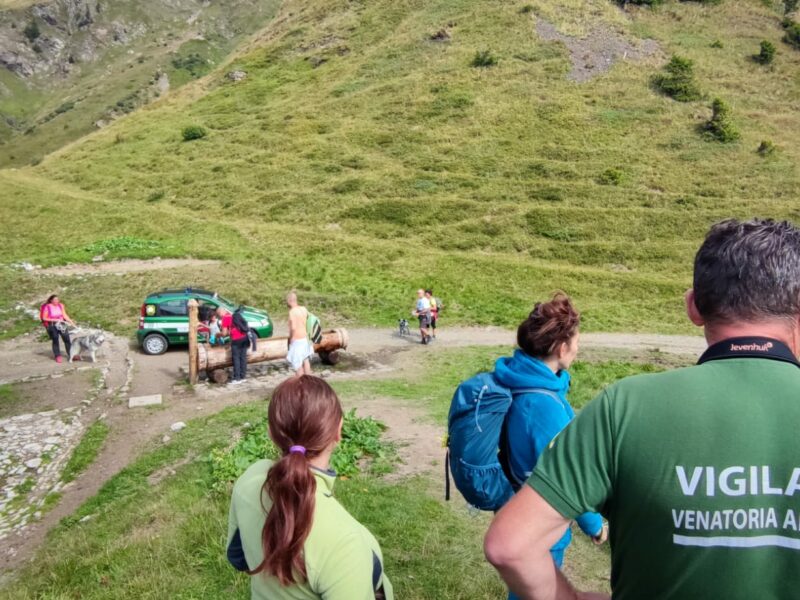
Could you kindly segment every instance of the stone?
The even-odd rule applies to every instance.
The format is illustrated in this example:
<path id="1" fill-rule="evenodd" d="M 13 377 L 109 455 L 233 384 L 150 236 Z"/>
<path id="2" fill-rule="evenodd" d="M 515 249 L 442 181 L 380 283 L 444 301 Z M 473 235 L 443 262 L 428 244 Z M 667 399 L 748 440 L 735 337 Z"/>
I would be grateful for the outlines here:
<path id="1" fill-rule="evenodd" d="M 180 431 L 186 427 L 185 423 L 181 421 L 174 423 L 170 426 L 171 431 L 176 432 Z"/>
<path id="2" fill-rule="evenodd" d="M 40 465 L 41 467 L 42 462 L 42 458 L 34 458 L 25 462 L 25 466 L 30 469 L 38 469 Z"/>
<path id="3" fill-rule="evenodd" d="M 247 72 L 240 70 L 235 70 L 227 73 L 227 77 L 230 81 L 237 82 L 244 80 L 247 76 Z"/>
<path id="4" fill-rule="evenodd" d="M 146 396 L 130 397 L 129 400 L 129 408 L 140 407 L 154 405 L 162 405 L 162 394 L 155 394 Z"/>
<path id="5" fill-rule="evenodd" d="M 171 439 L 171 437 L 169 435 L 165 434 L 162 438 L 162 443 L 168 443 Z"/>

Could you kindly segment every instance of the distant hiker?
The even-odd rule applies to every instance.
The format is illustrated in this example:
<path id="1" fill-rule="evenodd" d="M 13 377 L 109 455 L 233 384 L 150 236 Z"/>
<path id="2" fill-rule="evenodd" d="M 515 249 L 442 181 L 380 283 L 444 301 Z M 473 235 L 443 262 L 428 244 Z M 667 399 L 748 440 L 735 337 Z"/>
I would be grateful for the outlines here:
<path id="1" fill-rule="evenodd" d="M 430 302 L 426 296 L 424 288 L 417 291 L 417 299 L 415 309 L 412 313 L 419 319 L 419 326 L 422 344 L 427 344 L 431 337 L 430 327 L 431 311 L 431 306 Z"/>
<path id="2" fill-rule="evenodd" d="M 433 295 L 433 289 L 425 289 L 425 296 L 428 300 L 430 304 L 430 327 L 432 332 L 432 336 L 435 340 L 439 313 L 442 306 L 441 300 Z"/>
<path id="3" fill-rule="evenodd" d="M 71 346 L 71 342 L 69 334 L 67 330 L 67 324 L 75 326 L 74 322 L 68 315 L 64 306 L 60 301 L 57 295 L 53 293 L 40 308 L 40 319 L 43 324 L 52 343 L 52 349 L 56 363 L 62 363 L 62 358 L 60 350 L 59 337 L 63 340 L 66 352 L 69 357 Z"/>
<path id="4" fill-rule="evenodd" d="M 579 594 L 553 564 L 548 550 L 563 534 L 570 520 L 587 511 L 602 510 L 609 520 L 612 558 L 611 585 L 614 599 L 645 598 L 676 600 L 695 598 L 796 598 L 800 587 L 800 535 L 797 514 L 800 485 L 800 438 L 797 434 L 800 410 L 800 232 L 790 222 L 726 220 L 713 226 L 695 257 L 693 288 L 684 296 L 689 321 L 703 328 L 709 346 L 696 366 L 623 379 L 602 391 L 546 449 L 527 483 L 496 516 L 485 538 L 485 554 L 514 592 L 525 598 L 608 598 L 601 594 Z"/>
<path id="5" fill-rule="evenodd" d="M 343 412 L 336 394 L 324 380 L 307 375 L 285 380 L 277 387 L 268 407 L 269 435 L 282 456 L 275 461 L 265 459 L 252 464 L 234 484 L 229 516 L 227 558 L 235 568 L 251 575 L 251 598 L 261 600 L 323 599 L 328 600 L 393 600 L 393 589 L 384 571 L 384 562 L 380 547 L 373 535 L 344 509 L 332 495 L 337 473 L 330 470 L 330 457 L 341 438 Z"/>
<path id="6" fill-rule="evenodd" d="M 287 356 L 287 360 L 297 376 L 312 374 L 310 360 L 313 355 L 313 348 L 309 339 L 308 324 L 310 314 L 304 306 L 299 306 L 296 292 L 290 292 L 287 296 L 286 302 L 289 309 L 289 346 Z"/>

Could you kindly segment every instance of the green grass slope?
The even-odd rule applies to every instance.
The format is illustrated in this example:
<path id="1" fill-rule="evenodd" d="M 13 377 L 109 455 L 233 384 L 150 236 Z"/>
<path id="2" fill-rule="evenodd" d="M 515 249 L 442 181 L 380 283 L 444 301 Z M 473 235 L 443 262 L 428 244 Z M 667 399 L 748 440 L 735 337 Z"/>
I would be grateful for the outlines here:
<path id="1" fill-rule="evenodd" d="M 758 0 L 725 1 L 716 5 L 668 2 L 657 10 L 633 9 L 625 13 L 609 0 L 482 2 L 471 0 L 286 0 L 275 20 L 233 62 L 182 91 L 126 117 L 49 158 L 35 169 L 0 175 L 2 190 L 14 185 L 15 219 L 35 223 L 55 200 L 79 222 L 74 240 L 43 227 L 41 234 L 16 238 L 0 259 L 64 262 L 91 242 L 128 235 L 157 240 L 178 252 L 230 260 L 224 272 L 202 275 L 242 298 L 278 308 L 281 291 L 293 286 L 328 316 L 386 324 L 405 314 L 414 288 L 431 284 L 448 305 L 443 316 L 452 321 L 513 324 L 542 296 L 558 287 L 574 295 L 584 312 L 587 330 L 690 331 L 682 316 L 682 291 L 690 285 L 691 258 L 709 224 L 725 216 L 797 217 L 800 53 L 781 42 L 780 11 Z M 651 38 L 660 44 L 660 54 L 643 62 L 619 62 L 608 72 L 581 85 L 568 80 L 569 54 L 562 44 L 542 41 L 535 31 L 538 18 L 546 18 L 567 34 L 581 36 L 602 25 L 633 40 Z M 681 104 L 654 92 L 649 82 L 672 52 L 693 59 L 704 100 Z M 732 145 L 709 142 L 697 133 L 716 95 L 729 102 L 742 139 Z M 70 294 L 126 294 L 133 307 L 156 277 L 95 281 L 89 290 L 70 288 Z M 775 63 L 767 68 L 750 60 L 762 38 L 779 46 Z M 181 129 L 201 124 L 209 133 L 202 141 L 182 142 Z M 483 49 L 498 59 L 495 66 L 477 69 L 469 63 Z M 766 158 L 755 152 L 762 139 L 772 140 L 778 150 Z M 232 84 L 223 75 L 233 67 L 248 72 L 246 80 Z M 450 23 L 450 41 L 432 42 L 430 36 Z M 28 285 L 26 277 L 5 273 L 11 283 Z M 610 169 L 620 173 L 616 186 L 604 176 Z M 11 223 L 3 222 L 0 230 L 15 238 Z"/>

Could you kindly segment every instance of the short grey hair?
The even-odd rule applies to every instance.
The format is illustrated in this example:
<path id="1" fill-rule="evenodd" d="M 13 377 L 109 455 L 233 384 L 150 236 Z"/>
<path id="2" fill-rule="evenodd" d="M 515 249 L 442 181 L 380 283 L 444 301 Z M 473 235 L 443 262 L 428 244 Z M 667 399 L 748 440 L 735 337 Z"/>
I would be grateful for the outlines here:
<path id="1" fill-rule="evenodd" d="M 712 226 L 695 258 L 693 284 L 696 308 L 707 322 L 763 321 L 778 318 L 797 319 L 800 315 L 800 231 L 791 222 L 756 219 L 744 222 L 732 219 L 722 221 Z"/>

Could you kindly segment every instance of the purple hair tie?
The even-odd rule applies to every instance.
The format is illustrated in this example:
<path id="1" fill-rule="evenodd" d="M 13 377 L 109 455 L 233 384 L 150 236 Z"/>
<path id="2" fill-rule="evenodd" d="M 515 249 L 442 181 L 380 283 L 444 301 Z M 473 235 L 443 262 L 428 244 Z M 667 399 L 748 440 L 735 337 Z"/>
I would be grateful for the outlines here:
<path id="1" fill-rule="evenodd" d="M 294 445 L 290 447 L 289 451 L 290 455 L 292 453 L 299 453 L 303 455 L 307 454 L 306 453 L 306 449 L 304 446 L 298 445 Z"/>

